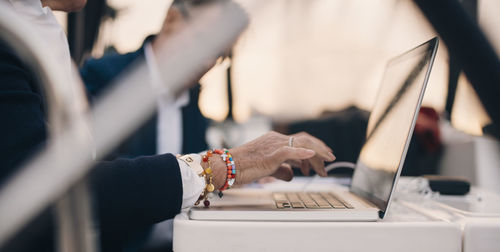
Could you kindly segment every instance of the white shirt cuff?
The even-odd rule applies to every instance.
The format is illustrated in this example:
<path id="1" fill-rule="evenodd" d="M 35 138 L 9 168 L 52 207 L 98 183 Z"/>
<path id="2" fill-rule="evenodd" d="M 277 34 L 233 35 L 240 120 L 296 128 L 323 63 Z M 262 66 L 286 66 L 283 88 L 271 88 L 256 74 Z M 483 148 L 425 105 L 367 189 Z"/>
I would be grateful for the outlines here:
<path id="1" fill-rule="evenodd" d="M 177 159 L 180 169 L 182 181 L 183 193 L 182 208 L 192 207 L 202 193 L 205 186 L 205 181 L 194 172 L 183 160 Z M 201 162 L 201 156 L 194 154 L 191 155 L 196 156 L 195 159 L 200 158 L 197 161 Z"/>

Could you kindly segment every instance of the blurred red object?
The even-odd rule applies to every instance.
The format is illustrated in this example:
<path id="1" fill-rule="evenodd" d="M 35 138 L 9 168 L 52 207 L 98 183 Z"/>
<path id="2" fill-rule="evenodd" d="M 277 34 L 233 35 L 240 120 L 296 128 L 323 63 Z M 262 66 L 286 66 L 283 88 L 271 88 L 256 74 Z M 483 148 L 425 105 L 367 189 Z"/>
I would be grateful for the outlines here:
<path id="1" fill-rule="evenodd" d="M 439 116 L 437 112 L 433 108 L 427 107 L 421 107 L 418 118 L 416 122 L 415 129 L 415 134 L 417 139 L 424 149 L 429 153 L 435 153 L 440 151 L 442 144 L 440 131 L 439 126 Z"/>

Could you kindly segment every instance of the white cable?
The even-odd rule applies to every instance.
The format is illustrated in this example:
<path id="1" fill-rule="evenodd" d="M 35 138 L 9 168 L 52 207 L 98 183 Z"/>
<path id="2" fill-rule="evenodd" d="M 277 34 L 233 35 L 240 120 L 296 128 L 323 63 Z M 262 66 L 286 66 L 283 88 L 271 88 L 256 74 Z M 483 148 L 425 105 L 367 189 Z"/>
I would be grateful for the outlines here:
<path id="1" fill-rule="evenodd" d="M 327 173 L 332 170 L 337 168 L 344 167 L 350 168 L 354 169 L 356 166 L 356 164 L 351 162 L 347 162 L 343 161 L 344 162 L 338 162 L 332 163 L 325 167 L 325 169 Z M 317 174 L 316 176 L 318 176 Z"/>
<path id="2" fill-rule="evenodd" d="M 355 169 L 356 164 L 351 162 L 347 162 L 343 161 L 344 162 L 337 162 L 330 164 L 329 165 L 325 167 L 325 169 L 327 173 L 332 170 L 337 168 L 344 167 Z M 317 173 L 316 175 L 311 178 L 307 183 L 305 183 L 302 189 L 304 191 L 306 188 L 320 177 Z"/>

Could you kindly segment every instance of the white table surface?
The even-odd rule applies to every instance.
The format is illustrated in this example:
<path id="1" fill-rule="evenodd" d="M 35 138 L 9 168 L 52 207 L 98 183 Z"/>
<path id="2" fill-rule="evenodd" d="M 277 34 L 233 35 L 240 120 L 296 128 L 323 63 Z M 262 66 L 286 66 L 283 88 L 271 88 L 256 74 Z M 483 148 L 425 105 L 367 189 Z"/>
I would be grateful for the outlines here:
<path id="1" fill-rule="evenodd" d="M 381 251 L 385 252 L 396 251 L 455 252 L 462 251 L 462 236 L 463 224 L 431 218 L 401 204 L 394 202 L 386 218 L 377 222 L 268 222 L 246 221 L 209 221 L 189 220 L 186 210 L 174 219 L 174 233 L 173 248 L 175 252 L 190 251 Z M 266 189 L 285 190 L 289 187 L 305 186 L 309 189 L 318 190 L 332 187 L 332 178 L 315 180 L 312 184 L 307 185 L 307 181 L 299 179 L 289 183 L 280 182 L 264 185 Z"/>

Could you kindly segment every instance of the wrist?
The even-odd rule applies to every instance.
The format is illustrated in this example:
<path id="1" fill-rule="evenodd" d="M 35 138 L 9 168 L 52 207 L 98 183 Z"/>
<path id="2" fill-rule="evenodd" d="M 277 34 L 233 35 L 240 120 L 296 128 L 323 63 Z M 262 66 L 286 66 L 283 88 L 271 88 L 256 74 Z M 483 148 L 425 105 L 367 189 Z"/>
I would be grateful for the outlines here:
<path id="1" fill-rule="evenodd" d="M 202 169 L 206 169 L 210 166 L 213 172 L 213 183 L 216 189 L 220 188 L 224 185 L 226 178 L 226 169 L 225 164 L 220 156 L 221 155 L 214 154 L 210 157 L 209 158 L 210 162 L 202 162 L 201 165 L 204 168 Z"/>

